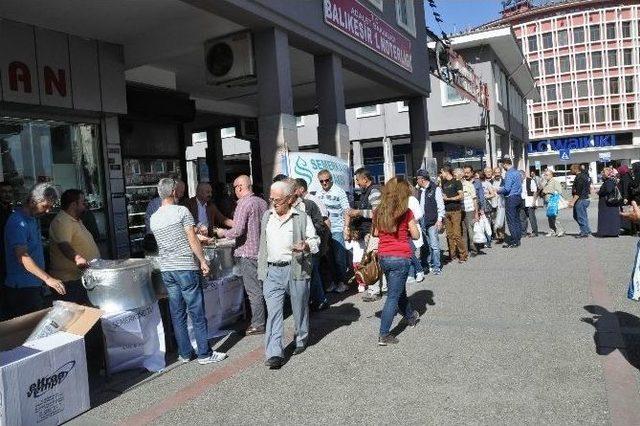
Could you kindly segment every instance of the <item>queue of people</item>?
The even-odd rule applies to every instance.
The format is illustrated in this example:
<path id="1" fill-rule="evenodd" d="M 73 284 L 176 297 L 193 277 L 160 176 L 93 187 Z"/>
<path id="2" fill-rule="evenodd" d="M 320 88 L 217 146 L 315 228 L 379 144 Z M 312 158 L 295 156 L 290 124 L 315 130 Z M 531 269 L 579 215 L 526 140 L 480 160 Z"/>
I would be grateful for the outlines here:
<path id="1" fill-rule="evenodd" d="M 575 177 L 570 200 L 562 196 L 563 188 L 549 169 L 541 177 L 516 170 L 509 158 L 503 159 L 500 168 L 475 170 L 471 167 L 458 168 L 442 167 L 437 177 L 421 169 L 412 183 L 400 176 L 378 186 L 367 168 L 356 169 L 354 177 L 360 196 L 353 204 L 344 190 L 334 183 L 331 171 L 322 169 L 317 175 L 321 188 L 310 194 L 305 180 L 278 175 L 270 187 L 269 203 L 253 193 L 251 178 L 242 174 L 232 182 L 237 202 L 231 218 L 222 214 L 212 200 L 210 183 L 198 183 L 195 197 L 185 200 L 185 183 L 164 177 L 158 184 L 158 197 L 150 202 L 145 218 L 149 240 L 158 251 L 160 267 L 168 295 L 171 318 L 182 363 L 197 358 L 200 365 L 225 360 L 226 354 L 210 350 L 201 281 L 209 272 L 201 245 L 215 238 L 235 239 L 234 254 L 249 302 L 251 318 L 244 335 L 264 335 L 266 366 L 276 370 L 284 364 L 283 326 L 285 295 L 290 299 L 295 324 L 295 356 L 304 352 L 309 342 L 309 313 L 329 308 L 328 293 L 345 293 L 350 283 L 357 287 L 365 302 L 379 301 L 386 292 L 378 339 L 380 347 L 399 342 L 389 331 L 397 312 L 409 326 L 416 326 L 420 317 L 407 298 L 406 285 L 409 275 L 419 282 L 427 275 L 442 276 L 444 264 L 483 255 L 494 243 L 508 249 L 518 249 L 523 236 L 539 236 L 536 209 L 546 206 L 551 238 L 566 235 L 557 213 L 563 202 L 573 208 L 574 217 L 580 228 L 579 239 L 591 235 L 587 213 L 592 186 L 588 173 L 578 165 L 571 166 Z M 4 221 L 4 282 L 2 298 L 8 318 L 45 308 L 51 291 L 57 298 L 88 304 L 80 282 L 81 271 L 100 255 L 95 240 L 81 219 L 87 208 L 83 192 L 74 189 L 65 191 L 60 199 L 61 209 L 49 226 L 51 266 L 46 271 L 38 216 L 48 212 L 58 201 L 58 193 L 48 184 L 36 184 L 21 207 L 11 209 L 9 187 L 0 183 L 0 219 Z M 640 202 L 640 165 L 634 164 L 633 171 L 605 168 L 600 190 L 598 235 L 617 235 L 624 221 L 634 222 L 620 213 L 621 205 Z M 372 285 L 359 281 L 354 273 L 367 252 L 376 251 L 383 275 Z M 187 317 L 192 323 L 197 348 L 194 353 L 187 330 Z M 445 233 L 448 248 L 442 247 L 440 235 Z"/>

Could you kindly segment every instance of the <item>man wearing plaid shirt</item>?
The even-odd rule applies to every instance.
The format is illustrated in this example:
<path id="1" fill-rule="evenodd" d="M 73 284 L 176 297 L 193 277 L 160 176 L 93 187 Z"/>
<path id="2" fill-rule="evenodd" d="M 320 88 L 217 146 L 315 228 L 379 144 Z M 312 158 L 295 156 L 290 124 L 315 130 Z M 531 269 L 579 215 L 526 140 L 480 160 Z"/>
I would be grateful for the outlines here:
<path id="1" fill-rule="evenodd" d="M 261 229 L 261 219 L 268 208 L 267 202 L 253 194 L 250 177 L 241 174 L 234 181 L 234 190 L 238 200 L 233 219 L 233 227 L 227 230 L 221 229 L 216 229 L 217 237 L 236 238 L 236 248 L 234 252 L 243 279 L 243 283 L 248 296 L 252 315 L 250 327 L 246 331 L 246 335 L 261 334 L 265 333 L 265 304 L 261 282 L 258 280 L 257 263 Z"/>

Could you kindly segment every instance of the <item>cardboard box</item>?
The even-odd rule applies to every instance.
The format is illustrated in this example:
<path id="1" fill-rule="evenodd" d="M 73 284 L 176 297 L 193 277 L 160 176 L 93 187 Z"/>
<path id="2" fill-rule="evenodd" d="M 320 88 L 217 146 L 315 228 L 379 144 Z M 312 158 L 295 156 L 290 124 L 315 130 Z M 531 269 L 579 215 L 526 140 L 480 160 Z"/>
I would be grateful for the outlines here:
<path id="1" fill-rule="evenodd" d="M 25 344 L 26 339 L 49 310 L 40 311 L 0 323 L 0 425 L 53 425 L 62 423 L 76 416 L 90 408 L 88 379 L 84 341 L 84 336 L 100 318 L 103 312 L 86 306 L 82 315 L 60 332 Z"/>

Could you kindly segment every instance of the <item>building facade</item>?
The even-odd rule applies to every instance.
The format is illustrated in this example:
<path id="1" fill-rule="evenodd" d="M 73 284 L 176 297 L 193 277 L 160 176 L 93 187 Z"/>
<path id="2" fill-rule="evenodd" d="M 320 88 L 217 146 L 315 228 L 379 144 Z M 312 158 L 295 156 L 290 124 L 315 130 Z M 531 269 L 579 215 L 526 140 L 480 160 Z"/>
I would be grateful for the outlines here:
<path id="1" fill-rule="evenodd" d="M 530 1 L 517 1 L 505 8 L 502 19 L 488 26 L 511 25 L 521 45 L 541 93 L 541 100 L 529 102 L 527 110 L 530 142 L 528 148 L 530 160 L 562 170 L 571 162 L 589 163 L 594 182 L 604 166 L 613 162 L 629 163 L 640 159 L 640 80 L 640 3 L 636 1 L 592 1 L 561 1 L 542 7 L 533 7 Z"/>

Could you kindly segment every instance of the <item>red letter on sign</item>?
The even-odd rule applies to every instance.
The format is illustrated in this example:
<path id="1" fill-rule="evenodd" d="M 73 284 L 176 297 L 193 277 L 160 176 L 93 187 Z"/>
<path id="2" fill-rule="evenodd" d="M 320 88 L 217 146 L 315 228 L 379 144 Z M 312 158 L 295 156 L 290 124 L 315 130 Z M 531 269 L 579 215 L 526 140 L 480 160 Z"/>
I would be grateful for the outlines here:
<path id="1" fill-rule="evenodd" d="M 45 92 L 48 96 L 53 94 L 53 87 L 54 85 L 60 96 L 65 97 L 67 93 L 66 89 L 66 85 L 65 72 L 63 69 L 58 69 L 57 77 L 53 70 L 48 66 L 44 66 L 44 76 Z"/>
<path id="2" fill-rule="evenodd" d="M 28 66 L 21 62 L 15 61 L 10 63 L 8 69 L 9 85 L 11 90 L 15 91 L 19 91 L 18 86 L 18 82 L 22 82 L 23 86 L 24 93 L 32 93 L 32 85 L 30 72 Z"/>

